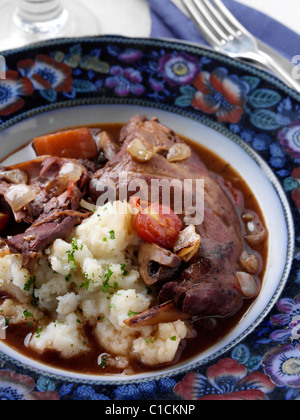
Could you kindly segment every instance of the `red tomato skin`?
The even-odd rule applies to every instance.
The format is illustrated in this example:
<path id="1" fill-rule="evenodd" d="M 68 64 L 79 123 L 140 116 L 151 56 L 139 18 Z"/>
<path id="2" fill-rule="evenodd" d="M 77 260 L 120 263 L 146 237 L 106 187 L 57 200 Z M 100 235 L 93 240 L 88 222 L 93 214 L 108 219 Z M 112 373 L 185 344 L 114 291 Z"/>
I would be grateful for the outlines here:
<path id="1" fill-rule="evenodd" d="M 142 240 L 148 243 L 154 243 L 157 245 L 170 250 L 174 245 L 179 234 L 182 228 L 182 223 L 178 216 L 169 208 L 156 203 L 138 214 L 135 220 L 135 229 Z M 155 213 L 151 216 L 151 211 Z"/>

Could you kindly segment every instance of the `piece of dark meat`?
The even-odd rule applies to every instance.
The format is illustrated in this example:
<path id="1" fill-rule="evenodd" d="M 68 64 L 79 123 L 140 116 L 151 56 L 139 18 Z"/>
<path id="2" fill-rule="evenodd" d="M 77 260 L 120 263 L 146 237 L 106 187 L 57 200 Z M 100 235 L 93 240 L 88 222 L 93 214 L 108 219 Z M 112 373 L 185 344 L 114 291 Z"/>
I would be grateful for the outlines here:
<path id="1" fill-rule="evenodd" d="M 62 203 L 60 208 L 51 208 L 48 206 L 48 211 L 44 211 L 33 223 L 30 228 L 23 233 L 19 234 L 7 239 L 6 242 L 12 253 L 21 253 L 23 257 L 23 262 L 22 266 L 27 269 L 32 274 L 33 274 L 36 262 L 42 257 L 45 249 L 49 246 L 57 239 L 66 239 L 66 237 L 70 235 L 75 226 L 80 224 L 84 219 L 90 216 L 90 212 L 82 212 L 69 209 Z"/>
<path id="2" fill-rule="evenodd" d="M 90 173 L 87 168 L 78 161 L 71 160 L 54 157 L 42 157 L 31 161 L 26 162 L 7 168 L 2 168 L 0 174 L 6 171 L 17 170 L 21 171 L 27 175 L 27 184 L 36 187 L 39 192 L 35 200 L 27 204 L 24 208 L 17 212 L 13 212 L 14 216 L 16 222 L 31 225 L 25 232 L 14 236 L 7 239 L 6 242 L 12 253 L 21 253 L 23 257 L 23 267 L 33 273 L 37 260 L 42 257 L 44 250 L 58 238 L 64 239 L 71 233 L 75 226 L 81 223 L 83 219 L 90 216 L 90 213 L 81 209 L 80 203 L 83 196 L 86 193 L 90 178 Z M 58 175 L 63 165 L 70 162 L 74 162 L 82 168 L 82 175 L 77 183 L 71 180 L 64 182 L 60 182 Z M 12 184 L 8 183 L 5 179 L 0 179 L 0 195 L 4 195 Z M 2 205 L 9 206 L 2 197 Z"/>
<path id="3" fill-rule="evenodd" d="M 81 219 L 76 216 L 68 216 L 60 222 L 46 223 L 33 227 L 29 228 L 26 232 L 7 239 L 6 242 L 10 249 L 14 253 L 21 253 L 23 257 L 23 268 L 28 269 L 31 274 L 33 274 L 36 261 L 42 257 L 45 249 L 49 246 L 57 239 L 64 239 L 71 234 L 76 224 L 80 223 Z"/>
<path id="4" fill-rule="evenodd" d="M 27 175 L 27 185 L 36 187 L 38 193 L 36 198 L 25 206 L 21 211 L 13 212 L 16 223 L 23 222 L 30 225 L 42 214 L 49 211 L 49 208 L 69 208 L 77 211 L 80 207 L 80 202 L 87 189 L 91 174 L 86 167 L 79 162 L 74 160 L 55 157 L 41 157 L 34 160 L 22 163 L 9 167 L 1 168 L 0 173 L 0 195 L 4 195 L 12 184 L 1 178 L 1 174 L 6 171 L 17 170 L 21 171 Z M 79 181 L 75 183 L 71 179 L 67 184 L 59 179 L 59 172 L 63 165 L 70 162 L 73 162 L 81 167 L 82 171 L 82 175 Z"/>
<path id="5" fill-rule="evenodd" d="M 236 205 L 243 206 L 243 200 L 237 192 L 233 197 L 231 191 L 220 184 L 215 177 L 207 169 L 196 153 L 192 153 L 190 158 L 181 162 L 171 163 L 166 159 L 166 154 L 173 145 L 182 141 L 172 130 L 159 123 L 157 119 L 149 120 L 135 115 L 122 130 L 120 140 L 122 147 L 120 152 L 101 170 L 95 174 L 91 181 L 91 194 L 95 201 L 102 194 L 97 191 L 99 185 L 106 185 L 113 181 L 119 188 L 119 173 L 126 173 L 128 182 L 137 179 L 142 179 L 146 181 L 151 192 L 151 180 L 156 179 L 178 180 L 191 179 L 203 179 L 205 187 L 205 209 L 204 222 L 196 226 L 196 230 L 202 237 L 201 245 L 199 251 L 185 267 L 184 271 L 173 281 L 165 284 L 160 291 L 160 302 L 174 300 L 178 309 L 192 316 L 203 317 L 211 316 L 218 317 L 226 317 L 235 314 L 242 306 L 245 297 L 237 283 L 235 273 L 240 271 L 239 259 L 244 250 L 243 232 L 237 210 Z M 141 163 L 133 159 L 127 152 L 128 145 L 136 138 L 142 139 L 159 150 L 149 162 Z M 130 197 L 137 192 L 128 192 Z"/>

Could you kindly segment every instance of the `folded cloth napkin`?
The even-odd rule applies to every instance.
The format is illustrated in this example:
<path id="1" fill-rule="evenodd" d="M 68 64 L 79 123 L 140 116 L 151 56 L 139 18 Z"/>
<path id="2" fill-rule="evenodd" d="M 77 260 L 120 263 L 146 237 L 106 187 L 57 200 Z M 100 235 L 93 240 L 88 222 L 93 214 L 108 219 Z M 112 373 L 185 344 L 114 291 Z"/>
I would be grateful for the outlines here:
<path id="1" fill-rule="evenodd" d="M 233 0 L 222 0 L 227 7 L 235 16 L 248 30 L 252 34 L 290 59 L 296 55 L 300 55 L 300 36 L 296 33 L 272 18 L 256 10 L 241 4 Z M 173 38 L 182 40 L 186 40 L 203 44 L 207 44 L 191 20 L 187 17 L 173 4 L 171 0 L 148 0 L 150 7 L 152 19 L 152 37 L 161 38 Z"/>

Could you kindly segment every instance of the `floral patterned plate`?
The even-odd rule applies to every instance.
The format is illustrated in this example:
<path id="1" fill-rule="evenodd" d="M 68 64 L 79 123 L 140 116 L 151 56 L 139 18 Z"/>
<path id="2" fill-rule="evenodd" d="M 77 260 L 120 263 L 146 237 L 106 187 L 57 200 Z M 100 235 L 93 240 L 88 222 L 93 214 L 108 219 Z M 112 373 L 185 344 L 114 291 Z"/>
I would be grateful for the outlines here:
<path id="1" fill-rule="evenodd" d="M 300 399 L 300 227 L 299 222 L 300 200 L 300 96 L 269 74 L 206 49 L 192 45 L 161 40 L 131 39 L 115 37 L 90 38 L 54 41 L 4 53 L 7 65 L 6 80 L 0 80 L 0 158 L 6 157 L 35 136 L 63 127 L 78 124 L 128 120 L 133 114 L 140 113 L 156 116 L 177 131 L 213 149 L 233 165 L 247 181 L 256 194 L 264 213 L 270 232 L 269 264 L 262 293 L 243 321 L 220 343 L 206 353 L 175 368 L 145 376 L 141 375 L 132 378 L 110 377 L 90 377 L 55 370 L 27 359 L 0 343 L 0 399 L 144 400 L 183 399 Z M 32 157 L 27 148 L 5 161 Z"/>

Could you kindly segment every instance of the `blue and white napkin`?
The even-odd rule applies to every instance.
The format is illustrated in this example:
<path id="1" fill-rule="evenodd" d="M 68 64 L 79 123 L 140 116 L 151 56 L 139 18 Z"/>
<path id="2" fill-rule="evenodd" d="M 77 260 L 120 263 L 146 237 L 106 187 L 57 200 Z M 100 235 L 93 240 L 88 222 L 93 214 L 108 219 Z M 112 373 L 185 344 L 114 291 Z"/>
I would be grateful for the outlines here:
<path id="1" fill-rule="evenodd" d="M 233 0 L 224 0 L 224 3 L 228 8 L 236 17 L 252 34 L 276 50 L 283 55 L 290 59 L 296 55 L 300 55 L 300 35 L 291 30 L 277 21 L 262 13 L 256 10 L 241 4 Z M 151 9 L 152 25 L 152 37 L 161 38 L 172 38 L 191 41 L 203 44 L 207 44 L 190 19 L 186 16 L 173 4 L 171 0 L 148 0 Z"/>

